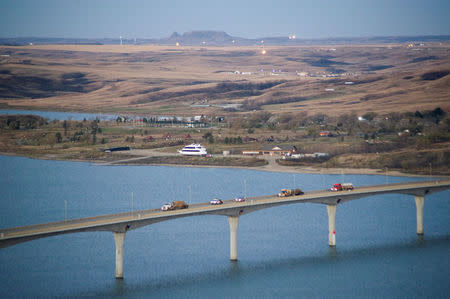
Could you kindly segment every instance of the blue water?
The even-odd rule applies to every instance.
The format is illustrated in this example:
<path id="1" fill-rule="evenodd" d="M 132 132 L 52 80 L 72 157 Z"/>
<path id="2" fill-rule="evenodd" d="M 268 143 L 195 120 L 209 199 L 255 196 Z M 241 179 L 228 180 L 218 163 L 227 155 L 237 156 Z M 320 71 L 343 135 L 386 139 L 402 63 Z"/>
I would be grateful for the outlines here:
<path id="1" fill-rule="evenodd" d="M 0 110 L 0 115 L 7 115 L 20 114 L 22 115 L 27 114 L 36 115 L 52 120 L 56 119 L 59 120 L 93 120 L 97 119 L 104 120 L 114 120 L 118 117 L 116 115 L 112 115 L 99 113 L 89 113 L 67 112 L 48 111 L 30 110 Z"/>
<path id="2" fill-rule="evenodd" d="M 78 233 L 45 238 L 0 249 L 0 287 L 2 298 L 23 297 L 64 297 L 193 298 L 448 298 L 450 293 L 450 190 L 426 196 L 424 212 L 425 237 L 419 238 L 416 234 L 415 204 L 412 196 L 394 194 L 364 198 L 338 205 L 336 219 L 337 248 L 328 247 L 328 220 L 325 206 L 314 204 L 300 204 L 276 207 L 255 212 L 240 217 L 238 233 L 238 262 L 229 262 L 229 231 L 227 217 L 214 215 L 184 218 L 155 224 L 128 232 L 125 241 L 124 280 L 115 280 L 115 251 L 113 235 L 109 232 Z M 25 158 L 0 156 L 0 228 L 65 219 L 67 201 L 67 218 L 73 218 L 159 207 L 162 203 L 178 199 L 194 202 L 204 202 L 214 197 L 227 199 L 244 194 L 244 179 L 247 196 L 273 194 L 283 187 L 297 186 L 305 190 L 326 189 L 335 182 L 346 181 L 358 186 L 428 179 L 359 175 L 318 175 L 275 173 L 248 170 L 143 166 L 100 166 L 87 163 L 33 160 Z"/>

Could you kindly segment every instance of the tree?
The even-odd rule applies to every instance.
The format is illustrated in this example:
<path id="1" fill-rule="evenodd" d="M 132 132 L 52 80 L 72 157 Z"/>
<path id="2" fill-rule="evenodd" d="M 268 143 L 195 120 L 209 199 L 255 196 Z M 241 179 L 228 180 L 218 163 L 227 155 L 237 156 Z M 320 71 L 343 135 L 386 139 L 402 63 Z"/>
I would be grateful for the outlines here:
<path id="1" fill-rule="evenodd" d="M 269 112 L 265 111 L 259 111 L 261 112 L 252 113 L 248 119 L 247 123 L 247 127 L 250 128 L 259 128 L 263 126 L 271 117 L 273 115 Z"/>
<path id="2" fill-rule="evenodd" d="M 58 132 L 55 134 L 56 140 L 57 143 L 61 143 L 62 141 L 62 136 L 60 132 Z"/>
<path id="3" fill-rule="evenodd" d="M 64 120 L 63 124 L 64 132 L 64 136 L 67 136 L 68 124 L 67 120 Z"/>
<path id="4" fill-rule="evenodd" d="M 377 115 L 377 113 L 373 112 L 368 112 L 366 113 L 362 116 L 362 117 L 367 120 L 370 121 L 372 121 Z"/>
<path id="5" fill-rule="evenodd" d="M 207 140 L 212 137 L 212 133 L 210 132 L 206 132 L 202 137 L 202 138 Z"/>
<path id="6" fill-rule="evenodd" d="M 11 121 L 9 124 L 9 128 L 15 130 L 19 130 L 20 128 L 20 120 L 15 120 L 17 121 Z"/>

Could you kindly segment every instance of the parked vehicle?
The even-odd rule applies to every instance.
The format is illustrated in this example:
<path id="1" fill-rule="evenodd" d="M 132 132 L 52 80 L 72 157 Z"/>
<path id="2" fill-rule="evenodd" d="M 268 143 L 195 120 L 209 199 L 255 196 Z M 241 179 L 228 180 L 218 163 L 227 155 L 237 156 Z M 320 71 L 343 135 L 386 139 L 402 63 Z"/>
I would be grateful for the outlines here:
<path id="1" fill-rule="evenodd" d="M 237 197 L 233 200 L 235 200 L 235 202 L 244 202 L 245 200 L 245 198 L 241 197 Z"/>
<path id="2" fill-rule="evenodd" d="M 172 202 L 172 204 L 175 210 L 176 209 L 183 209 L 188 208 L 188 204 L 187 204 L 183 201 L 176 201 Z"/>
<path id="3" fill-rule="evenodd" d="M 219 199 L 215 198 L 211 200 L 210 199 L 210 204 L 213 205 L 218 205 L 223 204 L 223 201 Z"/>
<path id="4" fill-rule="evenodd" d="M 296 188 L 298 189 L 281 189 L 281 192 L 277 195 L 280 197 L 286 197 L 290 196 L 301 195 L 305 193 L 300 189 Z"/>
<path id="5" fill-rule="evenodd" d="M 329 189 L 332 191 L 349 191 L 354 189 L 352 183 L 336 183 Z"/>
<path id="6" fill-rule="evenodd" d="M 172 204 L 173 203 L 167 203 L 165 204 L 161 207 L 162 212 L 163 211 L 167 211 L 175 209 L 174 208 Z"/>

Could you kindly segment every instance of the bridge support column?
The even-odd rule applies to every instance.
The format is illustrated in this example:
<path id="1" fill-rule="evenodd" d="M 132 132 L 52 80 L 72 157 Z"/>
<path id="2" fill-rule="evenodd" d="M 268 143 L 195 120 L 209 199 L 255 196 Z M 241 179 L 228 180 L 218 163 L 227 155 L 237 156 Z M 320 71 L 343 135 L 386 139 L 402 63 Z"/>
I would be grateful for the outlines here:
<path id="1" fill-rule="evenodd" d="M 237 237 L 237 232 L 239 220 L 239 216 L 228 216 L 228 218 L 230 229 L 230 260 L 233 261 L 237 261 L 238 256 L 237 243 L 238 242 Z"/>
<path id="2" fill-rule="evenodd" d="M 422 235 L 424 234 L 423 229 L 423 209 L 425 196 L 414 196 L 416 207 L 416 215 L 417 229 L 417 233 L 418 235 Z"/>
<path id="3" fill-rule="evenodd" d="M 116 251 L 116 268 L 115 273 L 116 279 L 123 279 L 123 252 L 125 236 L 125 232 L 114 232 L 114 236 Z"/>
<path id="4" fill-rule="evenodd" d="M 327 205 L 328 218 L 329 224 L 329 246 L 334 246 L 336 245 L 335 226 L 335 218 L 337 205 Z"/>

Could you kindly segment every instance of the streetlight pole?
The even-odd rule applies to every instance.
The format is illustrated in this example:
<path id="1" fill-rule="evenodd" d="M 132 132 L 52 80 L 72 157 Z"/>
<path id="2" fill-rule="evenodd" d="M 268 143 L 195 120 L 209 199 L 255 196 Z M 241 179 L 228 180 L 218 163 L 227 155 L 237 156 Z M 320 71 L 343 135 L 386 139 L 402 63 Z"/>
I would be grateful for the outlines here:
<path id="1" fill-rule="evenodd" d="M 293 177 L 294 181 L 294 190 L 296 187 L 296 176 L 294 173 Z"/>
<path id="2" fill-rule="evenodd" d="M 246 180 L 244 179 L 243 183 L 244 181 L 244 200 L 246 197 Z"/>
<path id="3" fill-rule="evenodd" d="M 188 186 L 189 192 L 189 206 L 191 203 L 191 186 Z"/>
<path id="4" fill-rule="evenodd" d="M 133 208 L 134 194 L 135 193 L 131 192 L 131 213 L 133 213 Z"/>

